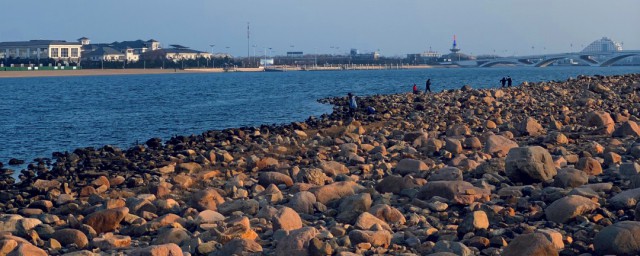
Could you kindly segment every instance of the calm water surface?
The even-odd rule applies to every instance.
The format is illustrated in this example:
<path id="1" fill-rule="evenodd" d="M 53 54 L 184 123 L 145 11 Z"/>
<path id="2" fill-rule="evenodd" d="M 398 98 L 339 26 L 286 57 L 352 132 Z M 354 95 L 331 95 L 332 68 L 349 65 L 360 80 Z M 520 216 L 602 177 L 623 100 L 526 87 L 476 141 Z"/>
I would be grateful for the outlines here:
<path id="1" fill-rule="evenodd" d="M 235 127 L 301 121 L 312 115 L 317 116 L 331 111 L 331 107 L 317 102 L 320 98 L 346 95 L 347 91 L 360 95 L 386 94 L 408 92 L 415 82 L 423 91 L 426 78 L 432 78 L 432 90 L 459 88 L 466 83 L 476 88 L 498 87 L 501 76 L 511 75 L 516 85 L 524 81 L 565 80 L 579 75 L 640 73 L 640 67 L 615 67 L 605 68 L 583 67 L 549 67 L 545 68 L 481 68 L 310 72 L 186 74 L 141 75 L 0 79 L 1 96 L 0 107 L 0 162 L 6 163 L 11 158 L 24 159 L 28 162 L 37 157 L 50 157 L 53 151 L 70 151 L 79 147 L 98 147 L 108 144 L 126 148 L 138 141 L 142 143 L 153 136 L 167 139 L 173 135 L 199 134 L 208 130 Z"/>

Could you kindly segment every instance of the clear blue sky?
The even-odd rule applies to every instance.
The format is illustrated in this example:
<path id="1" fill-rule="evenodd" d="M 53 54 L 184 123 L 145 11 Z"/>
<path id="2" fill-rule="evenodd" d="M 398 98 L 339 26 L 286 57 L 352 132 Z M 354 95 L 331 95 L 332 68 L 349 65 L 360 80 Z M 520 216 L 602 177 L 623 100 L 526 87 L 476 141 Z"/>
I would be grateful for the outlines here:
<path id="1" fill-rule="evenodd" d="M 453 34 L 457 34 L 459 47 L 466 53 L 479 54 L 521 55 L 535 53 L 577 51 L 594 40 L 606 36 L 623 43 L 624 49 L 640 49 L 640 0 L 617 0 L 613 1 L 595 0 L 434 0 L 325 0 L 321 1 L 301 0 L 226 0 L 113 0 L 99 1 L 77 0 L 52 1 L 48 0 L 4 0 L 0 6 L 5 25 L 0 28 L 0 41 L 11 41 L 37 39 L 61 39 L 69 41 L 86 35 L 94 42 L 107 42 L 154 38 L 164 45 L 181 44 L 200 50 L 211 51 L 210 44 L 216 44 L 214 51 L 243 56 L 247 54 L 246 25 L 251 22 L 251 45 L 257 45 L 255 53 L 262 53 L 265 47 L 271 47 L 277 55 L 291 50 L 324 53 L 346 52 L 352 47 L 364 52 L 378 50 L 385 56 L 403 55 L 432 49 L 441 53 L 450 48 Z"/>

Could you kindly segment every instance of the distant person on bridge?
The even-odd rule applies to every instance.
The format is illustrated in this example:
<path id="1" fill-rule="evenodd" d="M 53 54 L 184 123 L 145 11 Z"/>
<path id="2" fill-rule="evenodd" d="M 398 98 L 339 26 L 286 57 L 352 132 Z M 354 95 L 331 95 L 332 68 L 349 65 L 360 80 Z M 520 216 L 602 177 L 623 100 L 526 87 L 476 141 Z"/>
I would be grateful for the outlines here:
<path id="1" fill-rule="evenodd" d="M 503 88 L 504 87 L 505 87 L 507 80 L 504 76 L 500 81 Z"/>
<path id="2" fill-rule="evenodd" d="M 431 92 L 431 82 L 429 78 L 426 82 L 426 85 L 425 92 Z"/>
<path id="3" fill-rule="evenodd" d="M 507 78 L 507 82 L 509 88 L 510 87 L 512 86 L 512 79 L 509 75 Z"/>
<path id="4" fill-rule="evenodd" d="M 419 91 L 416 84 L 414 84 L 413 87 L 413 93 L 415 94 L 419 94 Z"/>

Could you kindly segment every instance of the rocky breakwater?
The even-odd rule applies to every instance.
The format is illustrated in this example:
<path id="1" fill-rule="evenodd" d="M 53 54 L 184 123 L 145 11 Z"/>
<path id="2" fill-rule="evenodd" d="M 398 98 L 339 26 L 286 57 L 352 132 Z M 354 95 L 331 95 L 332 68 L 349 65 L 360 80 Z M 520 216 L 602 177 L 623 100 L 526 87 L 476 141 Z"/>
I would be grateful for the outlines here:
<path id="1" fill-rule="evenodd" d="M 55 153 L 55 164 L 34 163 L 22 171 L 20 183 L 4 182 L 0 194 L 0 255 L 73 255 L 354 255 L 391 254 L 414 255 L 550 255 L 604 254 L 635 255 L 640 253 L 640 204 L 640 142 L 640 129 L 637 124 L 640 114 L 640 75 L 581 77 L 562 82 L 526 83 L 514 88 L 479 90 L 468 88 L 427 95 L 402 94 L 361 98 L 361 105 L 375 107 L 377 114 L 358 113 L 354 122 L 344 115 L 347 105 L 344 97 L 326 100 L 336 106 L 332 115 L 283 126 L 266 126 L 212 131 L 196 136 L 178 136 L 164 142 L 157 138 L 125 150 L 110 146 L 78 149 L 73 152 Z"/>

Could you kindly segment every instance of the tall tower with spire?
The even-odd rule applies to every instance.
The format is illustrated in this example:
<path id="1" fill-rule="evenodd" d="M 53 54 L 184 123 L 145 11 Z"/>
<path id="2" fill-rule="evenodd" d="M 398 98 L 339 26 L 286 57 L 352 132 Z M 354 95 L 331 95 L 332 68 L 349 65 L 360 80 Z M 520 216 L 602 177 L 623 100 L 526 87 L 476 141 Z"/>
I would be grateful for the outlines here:
<path id="1" fill-rule="evenodd" d="M 457 48 L 456 37 L 456 35 L 454 35 L 453 38 L 453 45 L 451 49 L 450 48 L 451 53 L 455 54 L 457 53 L 462 49 Z"/>

